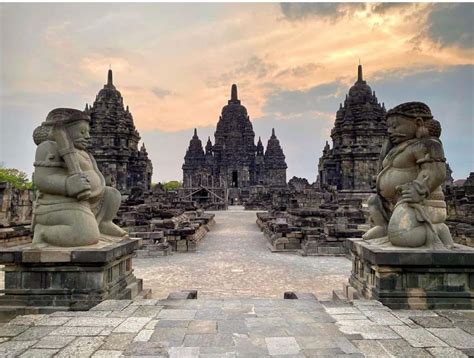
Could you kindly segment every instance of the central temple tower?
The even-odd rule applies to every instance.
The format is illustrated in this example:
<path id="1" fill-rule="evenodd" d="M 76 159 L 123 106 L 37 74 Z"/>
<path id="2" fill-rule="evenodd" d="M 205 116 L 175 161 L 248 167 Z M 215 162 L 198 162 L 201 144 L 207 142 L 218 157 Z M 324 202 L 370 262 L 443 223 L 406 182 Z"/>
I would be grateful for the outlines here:
<path id="1" fill-rule="evenodd" d="M 257 184 L 255 160 L 256 148 L 255 143 L 255 134 L 246 109 L 238 99 L 237 86 L 233 83 L 231 91 L 231 97 L 226 106 L 224 106 L 215 131 L 215 143 L 213 147 L 214 160 L 215 164 L 215 175 L 226 183 L 227 187 L 236 188 L 245 188 L 249 186 Z"/>
<path id="2" fill-rule="evenodd" d="M 214 146 L 209 138 L 204 151 L 201 141 L 195 131 L 186 154 L 183 166 L 183 188 L 197 188 L 201 186 L 229 189 L 229 198 L 243 200 L 247 197 L 249 188 L 256 185 L 262 185 L 275 187 L 280 186 L 286 186 L 286 167 L 285 156 L 273 129 L 265 155 L 261 140 L 255 146 L 255 134 L 247 110 L 239 100 L 237 87 L 234 83 L 231 88 L 231 95 L 227 105 L 223 107 L 215 132 L 215 141 Z"/>

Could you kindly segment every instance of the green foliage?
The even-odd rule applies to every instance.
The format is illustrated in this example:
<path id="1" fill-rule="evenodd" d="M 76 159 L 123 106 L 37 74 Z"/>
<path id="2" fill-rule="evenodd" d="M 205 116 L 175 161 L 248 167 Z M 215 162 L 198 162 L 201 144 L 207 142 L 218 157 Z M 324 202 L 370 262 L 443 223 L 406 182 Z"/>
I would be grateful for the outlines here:
<path id="1" fill-rule="evenodd" d="M 14 168 L 5 168 L 0 165 L 0 182 L 7 182 L 11 184 L 14 188 L 21 189 L 32 189 L 32 182 L 28 180 L 28 177 L 26 173 Z"/>
<path id="2" fill-rule="evenodd" d="M 182 186 L 181 182 L 177 181 L 170 181 L 168 182 L 163 182 L 162 185 L 164 189 L 164 190 L 168 191 L 172 191 L 176 190 Z"/>

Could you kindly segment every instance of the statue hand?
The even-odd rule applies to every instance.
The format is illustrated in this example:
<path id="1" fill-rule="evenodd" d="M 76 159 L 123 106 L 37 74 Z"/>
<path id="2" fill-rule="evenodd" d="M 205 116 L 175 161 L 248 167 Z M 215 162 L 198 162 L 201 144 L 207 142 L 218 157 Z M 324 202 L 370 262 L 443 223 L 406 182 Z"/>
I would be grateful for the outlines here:
<path id="1" fill-rule="evenodd" d="M 76 197 L 80 196 L 82 201 L 86 199 L 90 196 L 91 185 L 90 187 L 89 179 L 83 174 L 73 174 L 66 179 L 66 185 L 67 195 L 71 197 Z"/>
<path id="2" fill-rule="evenodd" d="M 415 184 L 415 182 L 410 182 L 412 183 L 407 183 L 396 187 L 397 191 L 401 194 L 401 201 L 409 203 L 419 203 L 425 199 L 426 197 L 426 192 L 421 190 Z"/>

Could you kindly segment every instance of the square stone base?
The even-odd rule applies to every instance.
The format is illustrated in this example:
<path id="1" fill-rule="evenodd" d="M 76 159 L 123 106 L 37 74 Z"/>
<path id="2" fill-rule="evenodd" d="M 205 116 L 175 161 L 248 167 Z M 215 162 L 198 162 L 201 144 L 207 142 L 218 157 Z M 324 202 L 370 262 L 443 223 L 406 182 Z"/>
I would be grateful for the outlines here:
<path id="1" fill-rule="evenodd" d="M 361 297 L 378 300 L 388 307 L 395 309 L 474 309 L 474 249 L 465 246 L 457 245 L 454 250 L 434 251 L 424 249 L 386 248 L 369 244 L 361 239 L 348 239 L 347 243 L 351 253 L 353 265 L 349 283 L 358 293 Z"/>
<path id="2" fill-rule="evenodd" d="M 62 310 L 87 310 L 107 299 L 131 299 L 139 294 L 143 294 L 142 280 L 135 277 L 133 273 L 132 260 L 135 251 L 139 246 L 141 240 L 133 239 L 125 239 L 119 242 L 102 247 L 61 248 L 49 247 L 45 249 L 32 249 L 28 246 L 15 247 L 0 250 L 0 264 L 4 264 L 5 278 L 5 287 L 0 298 L 0 316 L 4 317 L 19 314 L 47 312 Z"/>

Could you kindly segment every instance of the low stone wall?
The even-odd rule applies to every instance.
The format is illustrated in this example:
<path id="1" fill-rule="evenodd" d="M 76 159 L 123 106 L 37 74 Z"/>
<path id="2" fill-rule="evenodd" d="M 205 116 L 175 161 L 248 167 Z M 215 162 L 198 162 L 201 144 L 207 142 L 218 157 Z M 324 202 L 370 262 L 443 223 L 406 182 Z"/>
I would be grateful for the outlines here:
<path id="1" fill-rule="evenodd" d="M 336 204 L 325 204 L 315 208 L 307 208 L 289 209 L 285 212 L 257 213 L 257 224 L 260 228 L 269 242 L 270 247 L 272 251 L 296 251 L 303 255 L 347 255 L 347 250 L 344 244 L 347 238 L 362 235 L 367 228 L 364 224 L 366 220 L 362 211 L 351 206 L 344 206 Z"/>
<path id="2" fill-rule="evenodd" d="M 32 190 L 22 190 L 14 188 L 8 182 L 0 182 L 0 247 L 8 247 L 30 243 L 32 239 L 31 222 L 32 218 L 33 198 L 33 194 Z"/>
<path id="3" fill-rule="evenodd" d="M 18 225 L 14 226 L 5 228 L 0 228 L 0 247 L 4 248 L 5 247 L 11 247 L 30 243 L 32 240 L 32 233 L 30 225 Z"/>
<path id="4" fill-rule="evenodd" d="M 214 214 L 205 213 L 201 210 L 182 213 L 174 217 L 165 219 L 152 219 L 148 225 L 129 227 L 131 237 L 143 238 L 143 245 L 137 252 L 138 257 L 143 257 L 143 258 L 169 255 L 172 251 L 177 252 L 188 252 L 196 251 L 198 243 L 204 238 L 207 233 L 215 224 L 214 218 Z"/>
<path id="5" fill-rule="evenodd" d="M 304 237 L 302 232 L 297 230 L 297 228 L 291 227 L 288 224 L 284 213 L 276 214 L 277 216 L 265 212 L 263 213 L 257 213 L 257 224 L 263 233 L 269 244 L 271 250 L 275 252 L 282 251 L 296 251 L 301 249 L 301 244 Z"/>

